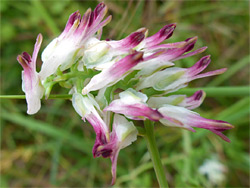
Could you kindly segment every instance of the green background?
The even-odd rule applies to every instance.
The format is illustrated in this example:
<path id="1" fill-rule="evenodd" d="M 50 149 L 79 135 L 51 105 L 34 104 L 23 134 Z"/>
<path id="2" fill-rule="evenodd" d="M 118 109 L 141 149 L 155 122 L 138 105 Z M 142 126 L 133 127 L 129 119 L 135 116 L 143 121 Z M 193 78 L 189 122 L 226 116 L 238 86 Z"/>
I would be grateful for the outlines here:
<path id="1" fill-rule="evenodd" d="M 43 101 L 41 110 L 35 115 L 31 116 L 26 115 L 26 100 L 8 99 L 1 99 L 1 187 L 98 187 L 109 186 L 111 181 L 110 160 L 101 158 L 93 159 L 92 152 L 95 136 L 91 126 L 83 122 L 73 108 L 71 102 L 60 99 Z M 104 1 L 109 8 L 108 15 L 112 15 L 113 19 L 104 29 L 102 39 L 121 39 L 139 28 L 144 27 L 149 28 L 149 35 L 153 34 L 166 24 L 177 23 L 177 27 L 174 34 L 167 42 L 178 42 L 194 36 L 199 37 L 195 50 L 203 46 L 208 46 L 207 50 L 201 54 L 175 62 L 177 67 L 190 67 L 203 56 L 211 54 L 212 62 L 206 71 L 227 67 L 228 71 L 222 76 L 212 77 L 194 81 L 188 87 L 243 86 L 249 85 L 249 1 L 134 1 Z M 163 160 L 168 181 L 172 187 L 213 187 L 205 177 L 199 174 L 198 169 L 206 159 L 217 158 L 227 169 L 225 181 L 217 187 L 249 187 L 249 97 L 242 97 L 239 92 L 239 97 L 207 97 L 201 107 L 195 110 L 204 117 L 214 119 L 219 119 L 230 122 L 236 127 L 224 133 L 231 139 L 231 143 L 226 143 L 217 136 L 206 130 L 197 129 L 196 134 L 179 129 L 169 128 L 159 124 L 156 125 L 156 138 L 160 153 Z M 22 68 L 16 60 L 16 56 L 24 51 L 32 53 L 37 33 L 43 33 L 42 51 L 53 38 L 60 34 L 64 27 L 70 14 L 79 9 L 82 15 L 89 7 L 94 8 L 99 1 L 12 1 L 2 0 L 0 4 L 1 12 L 1 95 L 23 95 L 21 88 L 21 74 Z M 117 176 L 117 187 L 157 187 L 158 185 L 150 159 L 144 138 L 139 136 L 137 141 L 127 148 L 121 151 L 118 159 Z M 60 87 L 54 87 L 53 94 L 67 92 L 61 91 Z M 37 63 L 39 71 L 41 64 L 40 58 Z"/>

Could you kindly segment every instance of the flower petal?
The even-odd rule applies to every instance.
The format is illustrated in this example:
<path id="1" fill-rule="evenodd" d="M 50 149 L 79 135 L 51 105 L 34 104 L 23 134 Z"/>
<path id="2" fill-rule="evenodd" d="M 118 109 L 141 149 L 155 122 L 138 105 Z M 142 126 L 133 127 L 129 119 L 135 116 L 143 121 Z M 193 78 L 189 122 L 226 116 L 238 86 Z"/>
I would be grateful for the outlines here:
<path id="1" fill-rule="evenodd" d="M 41 33 L 39 33 L 37 37 L 36 42 L 34 48 L 34 50 L 32 56 L 32 62 L 34 67 L 36 68 L 36 62 L 39 50 L 40 50 L 41 45 L 43 38 Z"/>
<path id="2" fill-rule="evenodd" d="M 35 114 L 40 109 L 41 105 L 40 99 L 42 98 L 44 91 L 44 89 L 41 84 L 40 79 L 37 72 L 36 71 L 36 61 L 37 55 L 41 45 L 42 40 L 42 36 L 40 33 L 37 37 L 36 42 L 34 47 L 33 56 L 31 57 L 27 52 L 23 52 L 22 55 L 17 55 L 17 60 L 21 65 L 23 67 L 24 71 L 22 71 L 22 88 L 25 93 L 26 97 L 27 107 L 28 105 L 27 113 L 30 114 Z"/>
<path id="3" fill-rule="evenodd" d="M 146 88 L 152 87 L 156 90 L 161 91 L 166 91 L 166 93 L 173 92 L 181 88 L 185 87 L 188 80 L 186 76 L 185 77 L 186 69 L 182 68 L 178 68 L 174 67 L 175 68 L 168 68 L 164 70 L 160 71 L 157 72 L 149 76 L 144 78 L 140 78 L 139 82 L 136 87 L 137 90 L 140 90 Z"/>
<path id="4" fill-rule="evenodd" d="M 117 161 L 119 153 L 120 150 L 128 146 L 137 139 L 137 136 L 138 132 L 136 128 L 133 123 L 126 120 L 123 116 L 115 114 L 114 116 L 113 129 L 111 133 L 110 134 L 110 139 L 108 140 L 104 137 L 96 137 L 96 141 L 93 150 L 94 157 L 98 157 L 101 156 L 105 158 L 106 158 L 110 157 L 112 164 L 111 173 L 112 171 L 112 186 L 115 182 L 116 178 L 116 173 Z"/>
<path id="5" fill-rule="evenodd" d="M 192 131 L 192 127 L 207 129 L 213 132 L 219 136 L 223 139 L 227 141 L 229 141 L 229 140 L 226 136 L 221 133 L 224 131 L 233 128 L 233 126 L 227 122 L 218 120 L 213 120 L 207 119 L 202 117 L 198 114 L 187 109 L 186 108 L 169 105 L 165 105 L 165 106 L 158 109 L 161 114 L 175 119 L 178 121 L 177 123 L 171 122 L 165 119 L 162 119 L 159 121 L 165 125 L 184 128 Z"/>
<path id="6" fill-rule="evenodd" d="M 144 102 L 143 98 L 138 98 L 139 94 L 140 94 L 144 95 L 141 93 L 139 91 L 136 97 L 134 94 L 136 91 L 132 93 L 131 91 L 132 89 L 128 90 L 127 90 L 119 94 L 120 95 L 120 99 L 117 99 L 111 102 L 112 103 L 103 110 L 106 111 L 111 111 L 117 113 L 123 114 L 129 118 L 131 119 L 140 120 L 144 120 L 147 118 L 153 121 L 157 121 L 162 118 L 162 116 L 158 111 L 147 106 L 148 105 Z"/>
<path id="7" fill-rule="evenodd" d="M 152 74 L 157 71 L 174 65 L 173 63 L 169 61 L 171 59 L 169 59 L 165 56 L 166 50 L 160 50 L 154 53 L 144 57 L 144 61 L 136 65 L 133 69 L 136 70 L 141 70 L 136 74 L 135 78 L 138 78 L 142 76 L 147 76 Z"/>
<path id="8" fill-rule="evenodd" d="M 196 50 L 189 53 L 187 53 L 184 55 L 182 55 L 172 60 L 173 61 L 174 61 L 185 58 L 195 55 L 196 55 L 203 52 L 207 49 L 207 47 L 204 47 L 200 48 Z"/>
<path id="9" fill-rule="evenodd" d="M 150 47 L 147 48 L 147 50 L 154 50 L 165 49 L 180 48 L 184 47 L 185 46 L 187 42 L 185 41 L 181 41 L 183 42 L 170 43 L 157 45 Z"/>
<path id="10" fill-rule="evenodd" d="M 119 148 L 122 149 L 128 146 L 137 139 L 137 136 L 138 132 L 132 121 L 129 121 L 124 117 L 120 115 L 116 114 L 114 116 L 113 128 L 112 132 L 115 133 L 119 142 Z"/>
<path id="11" fill-rule="evenodd" d="M 115 51 L 127 51 L 135 47 L 142 42 L 145 37 L 145 32 L 148 31 L 144 28 L 141 28 L 131 34 L 127 37 L 121 40 L 117 41 L 108 41 L 108 44 L 112 46 L 112 49 L 113 47 Z"/>
<path id="12" fill-rule="evenodd" d="M 192 109 L 196 108 L 201 105 L 205 97 L 205 92 L 201 90 L 200 90 L 196 92 L 190 97 L 185 96 L 187 95 L 173 95 L 166 97 L 151 97 L 148 101 L 148 105 L 153 108 L 158 108 L 162 107 L 166 104 L 167 104 L 184 107 L 188 109 Z"/>
<path id="13" fill-rule="evenodd" d="M 88 121 L 93 127 L 96 134 L 96 140 L 93 149 L 93 157 L 97 157 L 101 155 L 105 156 L 108 155 L 107 151 L 102 151 L 102 148 L 99 147 L 108 143 L 110 138 L 109 135 L 109 128 L 100 116 L 96 109 L 96 108 L 99 109 L 99 107 L 95 100 L 90 95 L 86 96 L 81 95 L 83 94 L 78 93 L 74 93 L 72 98 L 72 102 L 73 106 L 78 114 L 82 117 L 83 120 L 87 119 Z"/>
<path id="14" fill-rule="evenodd" d="M 152 36 L 145 39 L 146 45 L 146 47 L 150 47 L 158 44 L 167 39 L 171 37 L 176 26 L 176 24 L 171 24 L 164 26 L 164 27 L 157 32 L 157 33 Z"/>
<path id="15" fill-rule="evenodd" d="M 112 183 L 110 184 L 114 185 L 116 178 L 116 174 L 117 160 L 119 153 L 120 150 L 128 146 L 137 139 L 137 136 L 138 132 L 136 128 L 133 123 L 126 120 L 123 116 L 115 114 L 114 118 L 113 129 L 112 133 L 110 134 L 115 134 L 118 140 L 118 143 L 117 148 L 111 157 L 112 167 L 112 171 L 111 169 L 112 175 Z"/>
<path id="16" fill-rule="evenodd" d="M 114 63 L 113 65 L 106 69 L 105 69 L 100 73 L 94 76 L 87 85 L 83 88 L 82 93 L 85 94 L 89 93 L 90 91 L 94 91 L 100 89 L 104 87 L 110 86 L 114 84 L 120 80 L 123 79 L 124 76 L 129 73 L 132 67 L 133 67 L 141 61 L 142 61 L 143 52 L 134 52 L 134 53 L 127 56 L 119 61 Z"/>
<path id="17" fill-rule="evenodd" d="M 105 41 L 100 41 L 97 39 L 93 38 L 93 40 L 97 40 L 93 43 L 95 44 L 89 45 L 89 46 L 84 52 L 83 59 L 82 59 L 87 69 L 90 69 L 95 68 L 101 65 L 111 61 L 112 57 L 113 57 L 111 53 L 109 53 L 111 46 Z"/>
<path id="18" fill-rule="evenodd" d="M 184 102 L 180 105 L 187 108 L 188 109 L 193 109 L 199 107 L 201 105 L 205 98 L 206 94 L 204 91 L 200 90 L 196 92 L 195 91 L 194 95 L 190 96 L 192 97 L 188 97 L 183 101 Z"/>
<path id="19" fill-rule="evenodd" d="M 199 78 L 211 76 L 215 75 L 220 74 L 226 71 L 226 69 L 221 69 L 205 73 L 199 74 L 202 71 L 208 66 L 211 61 L 210 56 L 206 56 L 202 58 L 196 63 L 196 64 L 189 68 L 176 68 L 178 67 L 164 69 L 166 70 L 159 71 L 145 78 L 144 77 L 140 78 L 140 79 L 136 87 L 137 90 L 140 90 L 146 88 L 152 87 L 156 90 L 161 91 L 165 91 L 165 93 L 170 93 L 187 86 L 187 84 L 191 81 Z"/>
<path id="20" fill-rule="evenodd" d="M 111 17 L 106 18 L 103 22 L 101 22 L 105 15 L 107 11 L 107 7 L 102 3 L 100 3 L 93 12 L 89 8 L 86 12 L 81 19 L 81 16 L 78 10 L 70 16 L 65 28 L 61 35 L 53 40 L 45 49 L 42 54 L 42 60 L 43 62 L 41 70 L 39 74 L 42 80 L 44 80 L 49 76 L 55 73 L 59 67 L 61 71 L 67 70 L 72 65 L 83 55 L 87 41 L 91 39 L 97 31 L 101 29 L 110 21 Z"/>
<path id="21" fill-rule="evenodd" d="M 206 73 L 198 74 L 201 72 L 208 66 L 211 61 L 210 56 L 204 56 L 206 57 L 202 57 L 196 64 L 191 67 L 187 69 L 187 73 L 188 77 L 191 77 L 188 79 L 192 80 L 200 78 L 212 76 L 224 73 L 227 69 L 225 68 L 208 72 Z"/>
<path id="22" fill-rule="evenodd" d="M 79 11 L 77 11 L 75 12 L 70 15 L 64 30 L 59 37 L 59 38 L 63 39 L 61 38 L 67 37 L 67 35 L 69 36 L 71 34 L 76 30 L 81 20 L 81 15 Z"/>

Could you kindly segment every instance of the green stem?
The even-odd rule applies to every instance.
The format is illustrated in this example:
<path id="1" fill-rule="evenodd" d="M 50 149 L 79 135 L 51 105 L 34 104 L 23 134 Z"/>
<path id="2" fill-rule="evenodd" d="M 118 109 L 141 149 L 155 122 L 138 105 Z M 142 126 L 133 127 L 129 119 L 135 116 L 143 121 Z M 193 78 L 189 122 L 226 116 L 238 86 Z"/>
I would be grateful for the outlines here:
<path id="1" fill-rule="evenodd" d="M 206 96 L 211 97 L 234 97 L 249 96 L 250 92 L 250 87 L 248 86 L 232 86 L 226 87 L 226 86 L 224 87 L 212 87 L 194 88 L 189 88 L 181 89 L 178 91 L 171 94 L 183 94 L 192 95 L 195 91 L 202 90 L 206 92 Z"/>
<path id="2" fill-rule="evenodd" d="M 183 168 L 185 176 L 183 177 L 187 183 L 190 179 L 191 169 L 190 152 L 192 151 L 192 145 L 189 131 L 185 130 L 182 130 L 183 142 L 183 149 L 185 153 L 186 156 L 184 160 L 184 168 Z"/>
<path id="3" fill-rule="evenodd" d="M 51 95 L 47 98 L 50 99 L 71 99 L 72 97 L 72 95 L 68 94 L 61 94 L 57 95 Z M 0 99 L 25 99 L 25 95 L 0 95 Z M 41 98 L 44 99 L 45 99 L 45 97 Z"/>
<path id="4" fill-rule="evenodd" d="M 153 122 L 149 120 L 145 120 L 144 123 L 145 128 L 146 132 L 146 136 L 145 136 L 147 143 L 148 148 L 151 158 L 154 168 L 158 182 L 161 188 L 166 187 L 168 188 L 168 184 L 166 178 L 163 167 L 157 147 L 154 134 L 154 126 Z"/>
<path id="5" fill-rule="evenodd" d="M 153 162 L 146 162 L 148 163 L 144 163 L 139 166 L 131 171 L 130 173 L 119 177 L 116 182 L 116 186 L 119 187 L 120 184 L 124 182 L 130 181 L 137 178 L 138 176 L 148 170 L 152 169 L 154 167 L 152 163 Z M 172 155 L 171 157 L 163 158 L 162 157 L 162 161 L 161 159 L 163 165 L 170 164 L 172 164 L 178 161 L 181 161 L 185 159 L 186 157 L 186 155 L 184 154 L 178 154 L 176 155 Z"/>
<path id="6" fill-rule="evenodd" d="M 176 92 L 172 93 L 173 94 L 184 94 L 191 95 L 195 92 L 199 90 L 203 90 L 206 92 L 206 96 L 209 97 L 234 97 L 249 96 L 250 92 L 250 87 L 248 86 L 236 86 L 234 87 L 217 87 L 205 88 L 207 87 L 201 88 L 188 88 L 182 89 Z M 0 95 L 0 99 L 25 99 L 25 95 Z M 72 97 L 72 95 L 68 94 L 62 94 L 58 95 L 50 95 L 48 99 L 58 99 L 56 98 L 65 99 L 71 99 Z"/>
<path id="7" fill-rule="evenodd" d="M 171 93 L 172 95 L 177 94 L 182 94 L 191 95 L 195 92 L 199 90 L 203 90 L 206 94 L 207 97 L 236 97 L 249 96 L 250 92 L 250 87 L 248 86 L 223 86 L 221 87 L 210 87 L 192 88 L 187 88 L 181 89 L 175 92 Z M 148 88 L 144 93 L 148 95 L 146 96 L 151 96 L 155 94 L 159 95 L 160 94 L 164 94 L 165 91 L 157 91 L 152 88 Z"/>

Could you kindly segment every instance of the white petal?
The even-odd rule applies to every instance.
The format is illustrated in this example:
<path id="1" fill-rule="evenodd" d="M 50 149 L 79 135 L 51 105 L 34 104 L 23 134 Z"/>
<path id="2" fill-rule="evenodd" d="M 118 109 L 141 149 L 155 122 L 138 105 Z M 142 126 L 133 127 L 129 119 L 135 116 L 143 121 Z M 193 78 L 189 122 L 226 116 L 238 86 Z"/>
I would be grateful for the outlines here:
<path id="1" fill-rule="evenodd" d="M 148 98 L 146 97 L 148 96 L 140 92 L 138 92 L 131 88 L 127 89 L 126 91 L 119 93 L 119 95 L 122 101 L 127 104 L 132 104 L 136 103 L 141 102 L 145 103 L 146 102 Z"/>
<path id="2" fill-rule="evenodd" d="M 97 96 L 95 98 L 99 105 L 101 109 L 104 109 L 108 104 L 107 100 L 105 96 L 105 92 L 107 88 L 106 87 L 101 89 L 100 89 Z"/>
<path id="3" fill-rule="evenodd" d="M 97 43 L 86 49 L 84 52 L 83 60 L 85 65 L 88 69 L 93 68 L 97 66 L 111 61 L 112 57 L 111 53 L 109 53 L 111 47 L 105 42 L 103 41 L 101 41 Z"/>
<path id="4" fill-rule="evenodd" d="M 75 41 L 74 38 L 66 38 L 60 41 L 56 38 L 46 47 L 42 54 L 42 59 L 43 63 L 39 74 L 42 80 L 46 79 L 49 76 L 55 73 L 59 66 L 61 71 L 63 71 L 69 68 L 75 61 L 78 57 L 77 55 L 82 47 L 78 45 L 78 41 Z"/>
<path id="5" fill-rule="evenodd" d="M 173 119 L 177 120 L 177 123 L 174 123 L 169 121 L 165 119 L 161 119 L 160 122 L 165 125 L 168 126 L 178 127 L 187 129 L 193 131 L 194 131 L 192 127 L 190 125 L 190 120 L 190 116 L 195 115 L 195 116 L 199 116 L 199 114 L 195 112 L 185 109 L 187 108 L 175 106 L 169 105 L 164 105 L 164 107 L 159 108 L 158 111 L 163 115 L 165 115 Z"/>
<path id="6" fill-rule="evenodd" d="M 175 67 L 173 68 L 168 68 L 162 71 L 158 72 L 155 73 L 150 76 L 145 78 L 141 78 L 136 88 L 138 90 L 145 88 L 153 87 L 155 90 L 171 92 L 176 91 L 176 90 L 186 86 L 186 82 L 188 81 L 185 75 L 185 69 L 181 68 L 177 68 Z"/>
<path id="7" fill-rule="evenodd" d="M 171 95 L 173 96 L 163 97 L 151 97 L 148 101 L 148 105 L 152 108 L 159 108 L 165 105 L 165 104 L 178 105 L 185 99 L 186 95 Z"/>
<path id="8" fill-rule="evenodd" d="M 128 121 L 125 117 L 121 116 L 122 115 L 115 114 L 114 119 L 113 129 L 114 129 L 118 139 L 119 143 L 119 148 L 122 149 L 126 147 L 136 140 L 137 138 L 138 131 L 137 130 L 133 123 Z"/>
<path id="9" fill-rule="evenodd" d="M 136 77 L 145 76 L 147 76 L 153 74 L 155 72 L 164 68 L 165 68 L 175 65 L 171 62 L 167 61 L 155 60 L 157 61 L 153 60 L 148 61 L 144 62 L 143 62 L 137 65 L 137 66 L 140 65 L 141 67 L 134 67 L 137 68 L 136 71 L 138 68 L 142 68 L 141 69 L 137 74 Z"/>
<path id="10" fill-rule="evenodd" d="M 41 106 L 41 101 L 39 100 L 43 97 L 44 89 L 41 85 L 40 82 L 39 78 L 37 73 L 34 73 L 34 75 L 29 82 L 33 86 L 29 90 L 25 89 L 25 83 L 24 79 L 28 79 L 26 78 L 24 78 L 24 72 L 22 72 L 22 80 L 23 78 L 22 84 L 22 88 L 25 93 L 26 97 L 27 105 L 28 106 L 27 113 L 31 115 L 36 113 L 40 110 Z"/>
<path id="11" fill-rule="evenodd" d="M 74 93 L 72 97 L 72 103 L 74 108 L 78 114 L 82 117 L 84 117 L 89 114 L 93 111 L 95 111 L 93 104 L 91 102 L 88 97 L 82 95 L 78 93 Z"/>

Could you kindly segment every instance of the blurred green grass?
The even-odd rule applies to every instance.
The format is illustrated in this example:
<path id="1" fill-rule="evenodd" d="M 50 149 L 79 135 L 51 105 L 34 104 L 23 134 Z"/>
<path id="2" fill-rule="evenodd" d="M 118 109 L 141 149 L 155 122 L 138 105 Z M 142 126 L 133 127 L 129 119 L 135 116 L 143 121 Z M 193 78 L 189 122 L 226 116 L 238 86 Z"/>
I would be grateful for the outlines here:
<path id="1" fill-rule="evenodd" d="M 74 111 L 70 101 L 65 101 L 60 99 L 44 101 L 41 110 L 35 116 L 26 116 L 26 100 L 9 100 L 1 99 L 1 187 L 74 187 L 98 187 L 108 186 L 111 180 L 110 163 L 108 159 L 93 159 L 91 152 L 95 137 L 94 132 L 90 126 L 82 121 Z M 224 75 L 195 81 L 190 84 L 191 87 L 222 86 L 242 86 L 249 85 L 249 24 L 249 1 L 124 1 L 116 1 L 104 1 L 109 7 L 108 14 L 112 14 L 113 20 L 104 28 L 103 38 L 119 39 L 141 27 L 148 27 L 150 36 L 167 23 L 177 23 L 177 27 L 169 42 L 177 42 L 193 36 L 199 37 L 196 47 L 208 46 L 207 51 L 202 54 L 176 62 L 176 66 L 189 67 L 204 55 L 211 54 L 212 62 L 208 70 L 217 69 L 227 67 L 228 71 Z M 228 121 L 236 127 L 226 133 L 231 140 L 230 144 L 224 142 L 211 133 L 205 130 L 197 130 L 197 134 L 157 125 L 156 130 L 157 141 L 166 169 L 167 177 L 172 187 L 209 187 L 207 180 L 198 173 L 198 169 L 206 159 L 216 156 L 228 169 L 225 183 L 220 187 L 249 187 L 249 97 L 207 97 L 204 103 L 197 111 L 204 117 Z M 12 1 L 2 0 L 0 5 L 1 15 L 1 60 L 1 94 L 23 94 L 21 90 L 21 67 L 16 60 L 16 56 L 24 51 L 31 53 L 33 49 L 35 39 L 38 33 L 42 33 L 44 37 L 42 49 L 55 37 L 62 31 L 70 14 L 78 9 L 83 14 L 89 7 L 94 8 L 99 1 Z M 158 185 L 147 150 L 145 140 L 139 136 L 137 141 L 129 147 L 121 151 L 118 161 L 117 186 L 124 187 L 154 187 Z M 61 93 L 60 88 L 54 87 L 54 93 Z M 37 65 L 41 65 L 40 59 Z"/>

